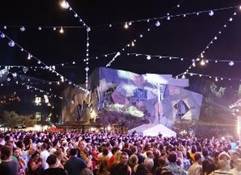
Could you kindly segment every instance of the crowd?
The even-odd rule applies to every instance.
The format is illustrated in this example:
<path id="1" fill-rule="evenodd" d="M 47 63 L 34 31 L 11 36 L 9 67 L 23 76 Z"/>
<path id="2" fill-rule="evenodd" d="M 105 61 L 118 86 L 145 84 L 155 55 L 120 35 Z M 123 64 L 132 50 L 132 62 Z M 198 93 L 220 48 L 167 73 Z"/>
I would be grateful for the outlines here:
<path id="1" fill-rule="evenodd" d="M 17 132 L 10 132 L 0 133 L 0 175 L 185 175 L 219 175 L 237 175 L 241 174 L 241 150 L 238 143 L 230 139 L 217 139 L 215 138 L 209 139 L 190 137 L 164 138 L 161 136 L 153 137 L 141 136 L 133 134 L 127 135 L 104 133 L 96 133 L 62 132 L 55 133 L 47 132 L 29 132 L 19 131 Z"/>

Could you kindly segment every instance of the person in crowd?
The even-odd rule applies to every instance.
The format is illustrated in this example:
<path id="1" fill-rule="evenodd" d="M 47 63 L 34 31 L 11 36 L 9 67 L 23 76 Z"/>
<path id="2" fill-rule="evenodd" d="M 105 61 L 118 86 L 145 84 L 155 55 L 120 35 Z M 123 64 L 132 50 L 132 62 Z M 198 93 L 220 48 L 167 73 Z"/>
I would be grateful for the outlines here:
<path id="1" fill-rule="evenodd" d="M 175 175 L 187 175 L 187 172 L 179 166 L 177 164 L 177 157 L 176 152 L 172 151 L 168 156 L 168 162 L 169 162 L 167 166 L 163 167 L 163 170 L 166 170 L 170 172 Z"/>
<path id="2" fill-rule="evenodd" d="M 40 158 L 40 154 L 37 150 L 36 152 L 32 154 L 27 165 L 26 174 L 27 175 L 41 175 L 43 173 L 44 169 L 42 163 L 42 159 Z"/>
<path id="3" fill-rule="evenodd" d="M 197 152 L 196 152 L 194 156 L 194 163 L 192 164 L 188 170 L 188 175 L 201 175 L 203 174 L 202 165 L 202 157 L 201 153 Z"/>
<path id="4" fill-rule="evenodd" d="M 48 167 L 48 165 L 46 161 L 48 157 L 50 154 L 48 150 L 48 144 L 47 143 L 43 143 L 41 147 L 40 157 L 42 160 L 42 165 L 44 169 L 47 169 Z"/>
<path id="5" fill-rule="evenodd" d="M 70 157 L 68 161 L 67 161 L 65 165 L 65 166 L 66 171 L 67 169 L 68 175 L 80 175 L 81 171 L 85 169 L 87 167 L 85 163 L 81 158 L 77 157 L 77 149 L 73 148 L 70 151 Z"/>
<path id="6" fill-rule="evenodd" d="M 59 162 L 58 164 L 57 156 L 53 154 L 49 156 L 48 157 L 46 161 L 48 163 L 49 167 L 49 168 L 44 171 L 43 174 L 44 175 L 67 175 L 66 171 L 62 168 L 59 167 Z"/>
<path id="7" fill-rule="evenodd" d="M 241 173 L 241 160 L 239 157 L 236 161 L 236 166 L 229 172 L 233 175 L 240 175 Z"/>
<path id="8" fill-rule="evenodd" d="M 200 174 L 207 175 L 212 174 L 216 175 L 221 174 L 240 174 L 241 166 L 240 144 L 237 142 L 235 149 L 231 146 L 235 139 L 201 138 L 192 136 L 184 137 L 180 136 L 168 138 L 157 136 L 153 137 L 147 136 L 110 133 L 106 132 L 87 132 L 83 133 L 78 131 L 44 132 L 9 131 L 0 133 L 0 175 L 4 174 L 29 175 L 37 175 L 50 174 L 54 172 L 60 171 L 59 175 L 66 172 L 69 175 L 106 175 L 186 175 L 188 169 L 190 175 L 195 174 Z M 10 149 L 10 153 L 6 149 Z"/>
<path id="9" fill-rule="evenodd" d="M 20 148 L 15 148 L 14 152 L 14 156 L 17 160 L 18 164 L 18 175 L 24 175 L 25 174 L 25 170 L 26 164 L 22 156 L 22 152 Z"/>
<path id="10" fill-rule="evenodd" d="M 122 152 L 120 161 L 119 163 L 112 166 L 110 173 L 112 175 L 131 175 L 131 169 L 128 164 L 128 161 L 129 157 L 127 153 L 126 152 Z"/>
<path id="11" fill-rule="evenodd" d="M 211 173 L 211 175 L 232 175 L 231 170 L 230 172 L 231 168 L 231 158 L 229 154 L 223 151 L 224 152 L 221 152 L 218 156 L 218 165 L 219 169 L 216 170 Z"/>
<path id="12" fill-rule="evenodd" d="M 17 174 L 18 172 L 18 162 L 15 160 L 13 160 L 12 155 L 12 151 L 10 147 L 6 146 L 2 146 L 0 151 L 1 155 L 0 171 L 0 175 L 19 175 Z"/>
<path id="13" fill-rule="evenodd" d="M 202 160 L 202 165 L 203 175 L 208 175 L 216 169 L 213 158 L 210 156 L 209 155 L 209 151 L 207 149 L 203 149 L 202 153 L 204 158 L 203 162 Z"/>
<path id="14" fill-rule="evenodd" d="M 138 160 L 139 162 L 137 155 L 133 154 L 132 154 L 129 159 L 128 163 L 131 169 L 132 174 L 134 174 L 135 173 L 138 166 Z"/>

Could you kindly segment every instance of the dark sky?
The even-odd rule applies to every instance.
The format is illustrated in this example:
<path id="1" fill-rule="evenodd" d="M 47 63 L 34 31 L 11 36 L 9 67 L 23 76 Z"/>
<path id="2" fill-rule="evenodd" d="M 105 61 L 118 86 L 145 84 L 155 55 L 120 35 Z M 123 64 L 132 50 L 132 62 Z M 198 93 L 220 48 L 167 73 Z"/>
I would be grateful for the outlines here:
<path id="1" fill-rule="evenodd" d="M 232 14 L 235 10 L 237 14 L 234 20 L 215 43 L 207 52 L 204 58 L 213 59 L 241 59 L 241 13 L 238 8 L 234 10 L 228 10 L 215 13 L 212 17 L 207 14 L 197 15 L 184 18 L 183 17 L 173 18 L 169 21 L 165 20 L 160 20 L 160 27 L 153 27 L 156 21 L 139 23 L 134 23 L 127 31 L 123 27 L 125 21 L 164 16 L 168 12 L 171 14 L 175 14 L 240 5 L 241 1 L 235 0 L 147 0 L 143 1 L 137 0 L 68 0 L 72 7 L 92 29 L 90 33 L 90 57 L 118 51 L 130 41 L 136 38 L 139 34 L 144 33 L 144 38 L 136 43 L 136 46 L 128 49 L 128 52 L 176 56 L 187 58 L 187 61 L 152 60 L 148 61 L 143 57 L 139 57 L 122 55 L 113 63 L 111 67 L 142 73 L 150 72 L 155 73 L 169 73 L 175 75 L 184 72 L 191 63 L 191 59 L 195 59 Z M 16 0 L 9 0 L 1 3 L 0 10 L 0 29 L 48 65 L 75 61 L 79 64 L 58 67 L 57 71 L 63 74 L 67 78 L 76 83 L 83 83 L 85 78 L 83 61 L 85 53 L 86 35 L 85 29 L 75 28 L 66 29 L 63 36 L 56 31 L 44 28 L 40 31 L 37 30 L 38 26 L 79 26 L 80 24 L 69 10 L 64 10 L 59 7 L 59 1 L 55 0 L 26 0 L 22 1 Z M 7 40 L 0 39 L 0 64 L 3 65 L 36 65 L 36 62 L 32 62 L 26 61 L 27 55 L 21 53 L 18 49 L 8 47 Z M 194 68 L 191 72 L 199 72 L 212 75 L 233 77 L 234 78 L 241 78 L 240 64 L 231 67 L 226 64 L 210 64 L 201 68 Z M 45 71 L 38 70 L 37 72 L 29 71 L 26 75 L 46 80 L 57 80 L 55 76 Z M 97 60 L 93 59 L 90 60 L 90 72 L 100 66 L 105 66 L 114 56 L 106 57 L 102 57 Z M 26 31 L 21 33 L 18 26 L 22 26 L 26 26 Z M 154 28 L 151 32 L 145 32 L 148 27 Z M 9 26 L 7 30 L 2 29 L 5 24 Z M 108 24 L 113 24 L 113 28 L 109 28 Z M 176 4 L 180 4 L 180 8 L 176 8 Z"/>

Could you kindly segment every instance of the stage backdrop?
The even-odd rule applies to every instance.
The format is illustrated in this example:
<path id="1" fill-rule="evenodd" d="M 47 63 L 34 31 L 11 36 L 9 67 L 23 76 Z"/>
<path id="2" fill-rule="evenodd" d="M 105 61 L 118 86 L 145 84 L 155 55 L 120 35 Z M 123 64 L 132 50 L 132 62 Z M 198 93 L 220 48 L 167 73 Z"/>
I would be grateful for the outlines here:
<path id="1" fill-rule="evenodd" d="M 186 79 L 175 79 L 170 75 L 146 74 L 142 75 L 127 71 L 104 68 L 98 68 L 90 75 L 90 87 L 93 93 L 96 94 L 96 98 L 95 109 L 99 111 L 105 110 L 106 111 L 123 113 L 135 117 L 144 118 L 148 119 L 152 123 L 161 123 L 170 126 L 177 120 L 186 120 L 190 121 L 199 119 L 201 105 L 202 103 L 202 95 L 185 89 L 185 88 L 189 86 L 189 81 Z"/>

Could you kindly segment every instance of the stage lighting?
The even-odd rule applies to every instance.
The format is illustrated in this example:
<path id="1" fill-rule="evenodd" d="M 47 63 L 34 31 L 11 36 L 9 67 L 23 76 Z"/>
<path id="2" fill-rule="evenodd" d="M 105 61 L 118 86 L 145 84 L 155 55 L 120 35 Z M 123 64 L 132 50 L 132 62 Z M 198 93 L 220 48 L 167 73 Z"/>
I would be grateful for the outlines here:
<path id="1" fill-rule="evenodd" d="M 69 4 L 66 0 L 62 0 L 60 3 L 60 6 L 64 9 L 68 9 L 69 8 Z"/>

